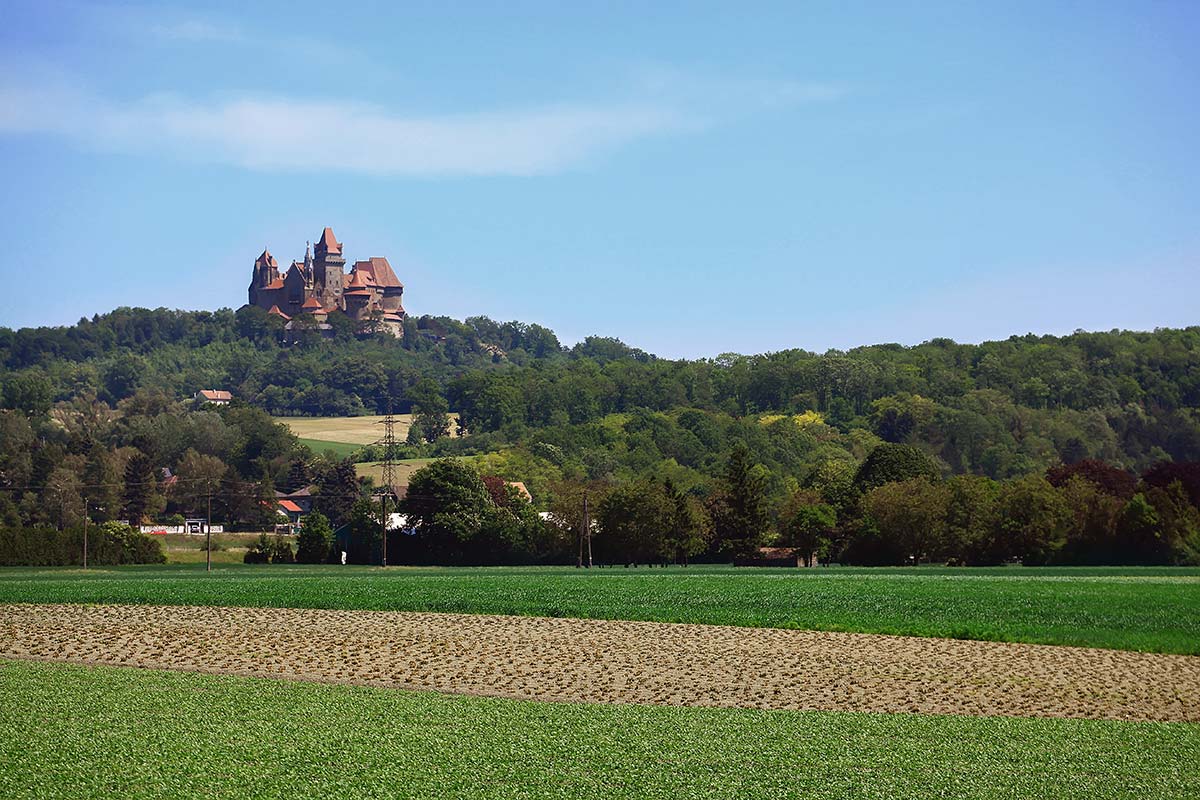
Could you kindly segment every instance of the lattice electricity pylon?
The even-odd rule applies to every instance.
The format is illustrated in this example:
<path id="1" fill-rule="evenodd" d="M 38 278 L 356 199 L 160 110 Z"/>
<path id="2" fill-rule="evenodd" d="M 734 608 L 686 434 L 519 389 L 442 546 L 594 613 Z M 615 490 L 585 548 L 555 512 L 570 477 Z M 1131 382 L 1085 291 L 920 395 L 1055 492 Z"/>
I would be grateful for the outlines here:
<path id="1" fill-rule="evenodd" d="M 394 494 L 396 481 L 395 449 L 396 445 L 395 432 L 395 423 L 391 399 L 389 398 L 387 413 L 382 421 L 384 428 L 384 436 L 375 444 L 382 445 L 384 451 L 381 463 L 383 485 L 380 496 L 381 506 L 382 547 L 381 556 L 381 565 L 387 567 L 387 498 L 389 494 Z"/>
<path id="2" fill-rule="evenodd" d="M 389 400 L 388 411 L 382 423 L 384 427 L 384 435 L 378 443 L 383 446 L 383 458 L 381 462 L 382 470 L 382 482 L 388 491 L 393 491 L 396 481 L 395 450 L 396 446 L 395 431 L 395 422 L 390 401 Z"/>

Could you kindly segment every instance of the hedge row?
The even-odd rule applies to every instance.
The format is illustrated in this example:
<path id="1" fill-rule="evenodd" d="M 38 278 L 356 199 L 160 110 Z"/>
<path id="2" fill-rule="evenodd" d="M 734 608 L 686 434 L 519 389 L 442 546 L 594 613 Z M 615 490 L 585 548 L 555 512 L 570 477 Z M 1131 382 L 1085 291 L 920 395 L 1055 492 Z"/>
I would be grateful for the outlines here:
<path id="1" fill-rule="evenodd" d="M 0 566 L 61 566 L 82 565 L 84 534 L 82 527 L 60 530 L 49 527 L 0 527 Z M 89 527 L 87 534 L 88 564 L 100 566 L 127 564 L 165 563 L 166 559 L 160 541 L 123 523 L 109 522 Z"/>

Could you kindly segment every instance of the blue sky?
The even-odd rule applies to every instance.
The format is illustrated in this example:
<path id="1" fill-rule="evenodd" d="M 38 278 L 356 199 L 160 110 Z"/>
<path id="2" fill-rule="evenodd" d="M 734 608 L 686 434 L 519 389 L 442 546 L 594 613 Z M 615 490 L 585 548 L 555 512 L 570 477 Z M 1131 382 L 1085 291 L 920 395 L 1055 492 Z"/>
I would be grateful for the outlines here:
<path id="1" fill-rule="evenodd" d="M 0 207 L 5 233 L 0 325 L 64 324 L 122 305 L 216 308 L 243 304 L 252 262 L 265 244 L 286 265 L 330 224 L 352 259 L 384 254 L 405 282 L 408 312 L 524 320 L 549 325 L 567 342 L 600 332 L 667 356 L 837 348 L 880 342 L 916 343 L 939 335 L 974 342 L 1021 333 L 1200 324 L 1200 3 L 779 3 L 560 3 L 397 4 L 212 3 L 187 5 L 8 2 L 0 38 Z"/>

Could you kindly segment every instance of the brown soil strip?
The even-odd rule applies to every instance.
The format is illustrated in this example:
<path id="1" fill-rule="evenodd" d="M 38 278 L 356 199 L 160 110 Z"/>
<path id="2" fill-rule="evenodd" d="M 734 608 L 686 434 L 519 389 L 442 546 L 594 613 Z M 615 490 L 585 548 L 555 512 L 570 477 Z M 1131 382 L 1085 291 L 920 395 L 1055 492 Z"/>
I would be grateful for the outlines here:
<path id="1" fill-rule="evenodd" d="M 1200 722 L 1200 657 L 1052 646 L 682 624 L 394 612 L 151 606 L 17 605 L 0 605 L 0 656 L 337 682 L 553 701 L 662 704 L 780 709 L 1067 717 Z"/>

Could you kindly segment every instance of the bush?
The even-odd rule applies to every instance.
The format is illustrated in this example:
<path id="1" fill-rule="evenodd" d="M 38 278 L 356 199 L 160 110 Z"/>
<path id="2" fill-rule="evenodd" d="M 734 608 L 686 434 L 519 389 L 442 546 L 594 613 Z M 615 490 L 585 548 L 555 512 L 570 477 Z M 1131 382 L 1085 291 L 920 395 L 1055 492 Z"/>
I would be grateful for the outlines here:
<path id="1" fill-rule="evenodd" d="M 0 527 L 0 566 L 70 566 L 82 564 L 84 535 L 82 527 L 59 530 L 47 527 Z M 108 522 L 88 528 L 88 565 L 104 566 L 124 564 L 142 564 L 165 563 L 166 559 L 159 540 L 120 522 Z"/>
<path id="2" fill-rule="evenodd" d="M 296 559 L 293 550 L 291 543 L 282 537 L 277 535 L 271 545 L 270 562 L 274 564 L 283 563 L 294 563 Z"/>
<path id="3" fill-rule="evenodd" d="M 243 558 L 243 562 L 247 564 L 288 563 L 293 563 L 295 559 L 291 544 L 281 536 L 269 537 L 264 531 L 257 542 L 249 548 Z"/>
<path id="4" fill-rule="evenodd" d="M 305 517 L 298 538 L 298 551 L 296 560 L 302 563 L 320 564 L 327 561 L 334 544 L 334 536 L 328 518 L 318 512 L 313 512 Z"/>

